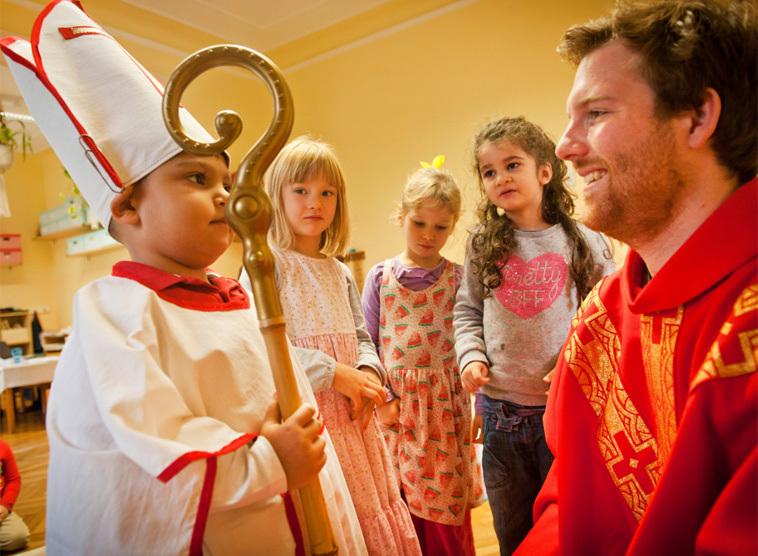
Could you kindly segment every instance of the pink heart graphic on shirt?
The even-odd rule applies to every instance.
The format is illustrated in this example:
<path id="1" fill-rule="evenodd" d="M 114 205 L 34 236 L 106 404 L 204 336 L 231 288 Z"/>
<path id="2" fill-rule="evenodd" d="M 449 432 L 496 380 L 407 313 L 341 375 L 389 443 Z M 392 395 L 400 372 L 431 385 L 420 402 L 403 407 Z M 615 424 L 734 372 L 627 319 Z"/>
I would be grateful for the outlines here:
<path id="1" fill-rule="evenodd" d="M 548 253 L 526 261 L 515 255 L 511 255 L 506 266 L 502 270 L 503 281 L 500 288 L 494 293 L 503 306 L 523 319 L 528 319 L 550 307 L 560 295 L 563 290 L 568 273 L 568 267 L 566 259 L 558 253 Z"/>

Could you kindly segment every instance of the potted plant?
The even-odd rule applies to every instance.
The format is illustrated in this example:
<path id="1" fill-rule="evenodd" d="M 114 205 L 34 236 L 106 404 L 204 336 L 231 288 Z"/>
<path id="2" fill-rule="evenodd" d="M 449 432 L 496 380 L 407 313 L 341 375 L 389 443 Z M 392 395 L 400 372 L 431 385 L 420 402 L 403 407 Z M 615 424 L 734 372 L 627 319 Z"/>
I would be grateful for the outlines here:
<path id="1" fill-rule="evenodd" d="M 19 120 L 6 121 L 5 115 L 0 109 L 0 171 L 7 169 L 13 162 L 13 151 L 20 146 L 24 160 L 27 152 L 32 152 L 31 137 L 27 134 L 24 122 Z M 15 130 L 8 126 L 12 123 L 19 123 L 20 129 Z"/>

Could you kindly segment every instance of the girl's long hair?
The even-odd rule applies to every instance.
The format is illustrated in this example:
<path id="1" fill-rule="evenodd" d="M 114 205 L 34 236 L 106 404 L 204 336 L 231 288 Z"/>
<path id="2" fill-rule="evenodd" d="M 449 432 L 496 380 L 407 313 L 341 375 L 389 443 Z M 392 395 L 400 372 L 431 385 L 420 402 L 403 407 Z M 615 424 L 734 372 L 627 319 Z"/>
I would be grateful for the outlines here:
<path id="1" fill-rule="evenodd" d="M 502 285 L 502 270 L 511 254 L 518 250 L 518 241 L 515 235 L 515 224 L 504 214 L 498 214 L 498 208 L 488 198 L 482 182 L 478 157 L 480 150 L 486 143 L 498 144 L 508 141 L 534 158 L 537 168 L 549 163 L 552 168 L 552 178 L 544 187 L 541 208 L 543 221 L 551 225 L 560 223 L 568 236 L 571 247 L 571 259 L 568 264 L 570 277 L 576 285 L 580 299 L 584 298 L 593 287 L 596 263 L 586 239 L 573 218 L 574 208 L 573 195 L 564 184 L 567 172 L 566 164 L 555 155 L 555 144 L 540 127 L 521 117 L 500 119 L 487 124 L 474 137 L 474 166 L 483 199 L 478 210 L 479 224 L 472 234 L 470 245 L 470 261 L 484 288 L 484 298 L 489 296 Z"/>

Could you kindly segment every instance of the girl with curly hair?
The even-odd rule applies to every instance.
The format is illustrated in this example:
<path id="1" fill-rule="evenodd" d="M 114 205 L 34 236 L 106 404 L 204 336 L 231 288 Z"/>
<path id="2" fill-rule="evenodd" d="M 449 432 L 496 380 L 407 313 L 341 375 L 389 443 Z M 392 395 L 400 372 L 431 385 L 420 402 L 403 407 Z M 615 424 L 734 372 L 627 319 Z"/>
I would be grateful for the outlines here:
<path id="1" fill-rule="evenodd" d="M 565 185 L 566 164 L 555 156 L 555 144 L 540 127 L 520 117 L 499 119 L 486 125 L 474 138 L 475 169 L 483 198 L 479 211 L 479 223 L 469 238 L 463 278 L 454 309 L 455 348 L 462 373 L 462 384 L 468 391 L 482 391 L 483 415 L 476 418 L 473 435 L 477 437 L 480 422 L 483 435 L 483 475 L 502 555 L 512 553 L 532 526 L 532 505 L 554 458 L 545 443 L 542 421 L 546 403 L 545 380 L 555 365 L 572 318 L 582 300 L 601 277 L 616 270 L 605 238 L 572 219 L 574 208 L 572 196 Z"/>

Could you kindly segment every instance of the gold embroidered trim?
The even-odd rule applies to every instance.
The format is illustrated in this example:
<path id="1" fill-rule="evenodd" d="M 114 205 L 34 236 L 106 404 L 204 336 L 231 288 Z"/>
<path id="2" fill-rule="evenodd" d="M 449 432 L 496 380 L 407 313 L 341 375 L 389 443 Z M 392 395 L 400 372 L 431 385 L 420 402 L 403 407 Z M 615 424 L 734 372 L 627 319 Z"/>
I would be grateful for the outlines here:
<path id="1" fill-rule="evenodd" d="M 595 289 L 583 303 L 572 324 L 581 326 L 573 329 L 565 350 L 565 359 L 596 414 L 599 418 L 598 441 L 600 451 L 610 476 L 638 521 L 643 516 L 660 475 L 659 450 L 656 440 L 628 395 L 617 371 L 620 352 L 620 343 L 617 331 Z"/>
<path id="2" fill-rule="evenodd" d="M 640 321 L 642 351 L 651 403 L 655 419 L 656 435 L 659 447 L 659 455 L 662 466 L 668 459 L 675 439 L 677 428 L 674 380 L 674 356 L 683 314 L 683 306 L 678 306 L 676 315 L 672 317 L 663 317 L 656 315 L 642 315 Z"/>
<path id="3" fill-rule="evenodd" d="M 739 344 L 742 360 L 728 362 L 724 361 L 720 343 L 731 331 L 734 326 L 733 318 L 742 317 L 751 312 L 758 312 L 758 285 L 752 285 L 745 289 L 735 303 L 732 313 L 720 330 L 720 337 L 713 343 L 708 355 L 690 384 L 690 391 L 706 380 L 739 376 L 756 371 L 758 359 L 758 329 L 750 329 L 737 334 L 737 340 Z M 739 353 L 734 355 L 739 358 Z"/>
<path id="4" fill-rule="evenodd" d="M 641 345 L 653 412 L 656 417 L 656 438 L 629 397 L 619 375 L 620 339 L 596 288 L 585 300 L 572 322 L 572 331 L 564 352 L 565 360 L 599 419 L 598 444 L 608 472 L 637 520 L 643 516 L 672 447 L 676 432 L 676 418 L 673 367 L 675 350 L 683 315 L 683 307 L 678 307 L 676 315 L 669 317 L 645 315 L 641 317 Z M 758 359 L 758 329 L 750 329 L 736 335 L 739 348 L 731 357 L 740 361 L 724 361 L 718 339 L 712 346 L 708 356 L 693 380 L 690 389 L 708 379 L 737 376 L 756 371 Z M 731 316 L 721 328 L 721 339 L 733 332 L 736 318 L 758 310 L 758 284 L 747 288 L 736 301 Z"/>
<path id="5" fill-rule="evenodd" d="M 753 311 L 758 311 L 758 284 L 753 284 L 745 289 L 735 303 L 733 310 L 735 316 L 739 317 L 746 313 Z"/>

